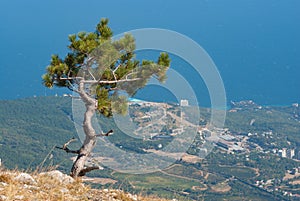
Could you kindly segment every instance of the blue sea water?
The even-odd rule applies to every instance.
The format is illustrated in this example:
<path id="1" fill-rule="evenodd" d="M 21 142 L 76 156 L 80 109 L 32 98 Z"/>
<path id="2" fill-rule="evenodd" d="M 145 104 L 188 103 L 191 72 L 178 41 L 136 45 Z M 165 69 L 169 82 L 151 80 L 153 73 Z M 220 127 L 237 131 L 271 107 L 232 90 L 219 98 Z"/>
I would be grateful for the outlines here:
<path id="1" fill-rule="evenodd" d="M 173 30 L 183 34 L 194 40 L 206 50 L 216 64 L 224 83 L 228 101 L 251 99 L 260 104 L 267 105 L 289 105 L 295 102 L 300 102 L 300 1 L 296 0 L 283 1 L 269 0 L 226 0 L 199 0 L 181 1 L 161 0 L 141 1 L 136 0 L 126 1 L 119 0 L 105 1 L 94 0 L 88 1 L 75 0 L 71 1 L 63 0 L 42 1 L 34 0 L 2 0 L 0 4 L 0 76 L 0 99 L 14 99 L 22 97 L 61 94 L 67 91 L 59 89 L 50 90 L 44 88 L 41 83 L 41 76 L 49 62 L 51 54 L 57 53 L 64 56 L 67 51 L 67 38 L 68 34 L 84 30 L 92 31 L 101 17 L 108 17 L 113 30 L 116 34 L 139 28 L 160 28 Z M 206 106 L 210 104 L 208 92 L 203 81 L 185 62 L 173 56 L 172 68 L 178 70 L 193 85 L 201 105 Z M 136 95 L 151 98 L 155 97 L 172 99 L 172 95 L 167 93 L 166 97 L 161 96 L 165 91 L 149 87 Z"/>

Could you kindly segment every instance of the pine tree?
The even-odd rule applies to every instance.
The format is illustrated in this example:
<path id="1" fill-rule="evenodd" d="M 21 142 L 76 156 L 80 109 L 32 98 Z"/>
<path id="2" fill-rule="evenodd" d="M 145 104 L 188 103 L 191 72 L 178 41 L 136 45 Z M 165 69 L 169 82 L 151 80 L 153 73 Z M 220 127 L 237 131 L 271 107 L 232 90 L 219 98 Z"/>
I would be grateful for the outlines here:
<path id="1" fill-rule="evenodd" d="M 90 155 L 96 143 L 98 137 L 103 135 L 96 134 L 91 122 L 93 115 L 97 112 L 109 118 L 115 113 L 124 114 L 127 112 L 127 98 L 121 94 L 125 91 L 129 96 L 133 96 L 139 89 L 145 86 L 151 77 L 155 77 L 161 82 L 166 79 L 166 72 L 170 65 L 170 59 L 168 53 L 161 53 L 157 61 L 143 60 L 141 62 L 135 58 L 135 40 L 132 35 L 126 34 L 121 38 L 117 40 L 112 40 L 113 33 L 108 24 L 108 19 L 103 19 L 97 24 L 95 32 L 88 33 L 86 32 L 80 32 L 76 34 L 69 35 L 69 52 L 63 59 L 56 55 L 52 56 L 50 64 L 46 69 L 46 74 L 43 75 L 43 83 L 47 88 L 58 87 L 65 87 L 79 94 L 85 104 L 86 110 L 84 116 L 83 129 L 85 133 L 85 140 L 79 150 L 71 150 L 67 147 L 71 140 L 59 148 L 78 155 L 72 167 L 71 172 L 71 176 L 76 177 L 84 175 L 87 172 L 97 168 L 93 167 L 86 167 L 85 162 Z"/>

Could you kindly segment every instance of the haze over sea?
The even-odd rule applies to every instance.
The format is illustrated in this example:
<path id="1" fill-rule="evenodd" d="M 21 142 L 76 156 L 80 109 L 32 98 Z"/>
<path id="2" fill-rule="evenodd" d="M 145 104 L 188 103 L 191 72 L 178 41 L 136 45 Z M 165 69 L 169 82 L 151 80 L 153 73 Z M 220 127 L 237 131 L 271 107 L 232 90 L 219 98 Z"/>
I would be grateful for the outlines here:
<path id="1" fill-rule="evenodd" d="M 84 1 L 75 0 L 71 1 L 63 0 L 40 1 L 36 0 L 2 0 L 0 4 L 0 17 L 1 21 L 0 32 L 1 47 L 0 52 L 0 99 L 13 99 L 26 97 L 61 94 L 67 91 L 59 89 L 50 90 L 43 87 L 41 83 L 41 76 L 49 62 L 51 54 L 57 53 L 63 56 L 67 53 L 68 35 L 84 30 L 93 31 L 100 18 L 105 17 L 110 18 L 110 25 L 115 34 L 141 28 L 160 28 L 173 30 L 189 37 L 195 41 L 205 49 L 214 61 L 224 82 L 228 102 L 232 100 L 236 101 L 240 100 L 251 99 L 262 105 L 289 105 L 300 100 L 300 0 L 279 1 L 275 0 L 191 0 L 187 1 L 161 0 L 142 1 L 134 0 L 125 1 L 121 0 L 103 1 L 98 0 Z M 181 59 L 172 56 L 173 60 L 172 68 L 178 70 L 193 86 L 201 105 L 205 106 L 209 105 L 208 93 L 200 77 L 195 75 L 194 71 Z M 147 88 L 138 94 L 139 97 L 161 97 L 161 91 L 153 88 Z M 142 54 L 153 56 L 153 52 Z"/>

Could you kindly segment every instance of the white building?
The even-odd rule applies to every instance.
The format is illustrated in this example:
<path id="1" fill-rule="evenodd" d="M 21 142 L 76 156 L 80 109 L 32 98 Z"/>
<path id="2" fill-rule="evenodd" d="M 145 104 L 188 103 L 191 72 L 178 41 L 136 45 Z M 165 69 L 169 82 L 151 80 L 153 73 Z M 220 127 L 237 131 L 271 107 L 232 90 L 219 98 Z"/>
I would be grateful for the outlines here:
<path id="1" fill-rule="evenodd" d="M 189 106 L 189 104 L 188 100 L 184 99 L 183 98 L 180 102 L 180 106 Z"/>
<path id="2" fill-rule="evenodd" d="M 283 148 L 282 151 L 282 157 L 285 157 L 283 158 L 287 157 L 287 148 Z"/>
<path id="3" fill-rule="evenodd" d="M 293 157 L 294 159 L 295 153 L 295 149 L 288 149 L 287 152 L 287 157 L 292 159 Z"/>
<path id="4" fill-rule="evenodd" d="M 291 149 L 290 157 L 293 158 L 294 158 L 295 154 L 295 149 Z"/>

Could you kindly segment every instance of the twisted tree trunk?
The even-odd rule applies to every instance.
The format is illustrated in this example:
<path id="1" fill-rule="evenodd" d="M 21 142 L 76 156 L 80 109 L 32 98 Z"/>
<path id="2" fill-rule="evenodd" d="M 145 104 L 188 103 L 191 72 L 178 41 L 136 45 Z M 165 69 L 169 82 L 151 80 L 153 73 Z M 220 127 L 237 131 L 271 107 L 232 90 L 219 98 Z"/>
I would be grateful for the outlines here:
<path id="1" fill-rule="evenodd" d="M 83 144 L 79 150 L 78 155 L 74 163 L 73 164 L 70 175 L 73 177 L 76 177 L 84 175 L 87 172 L 91 170 L 97 168 L 85 168 L 85 163 L 87 159 L 96 145 L 97 138 L 96 133 L 92 125 L 92 118 L 97 108 L 97 101 L 86 94 L 84 87 L 84 80 L 82 80 L 79 85 L 79 88 L 78 92 L 84 102 L 86 107 L 86 111 L 84 115 L 83 128 L 85 135 L 85 139 Z"/>
<path id="2" fill-rule="evenodd" d="M 61 147 L 56 146 L 56 148 L 61 149 L 69 153 L 77 154 L 77 157 L 73 164 L 70 175 L 75 178 L 79 176 L 84 176 L 88 172 L 94 170 L 102 168 L 98 166 L 85 166 L 87 159 L 91 154 L 95 146 L 97 141 L 97 137 L 108 136 L 112 134 L 114 130 L 110 130 L 106 133 L 96 134 L 95 130 L 92 124 L 92 119 L 97 109 L 98 105 L 98 100 L 88 95 L 85 90 L 85 82 L 83 78 L 79 84 L 78 90 L 76 90 L 85 104 L 86 108 L 84 115 L 83 125 L 83 129 L 85 134 L 85 139 L 80 149 L 76 150 L 72 150 L 67 147 L 72 142 L 76 140 L 74 137 L 67 142 Z"/>

